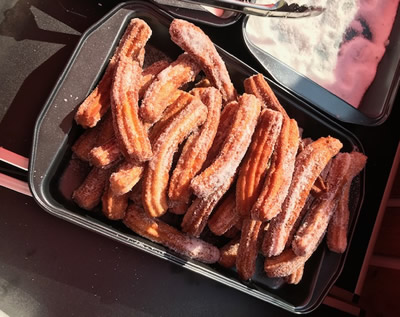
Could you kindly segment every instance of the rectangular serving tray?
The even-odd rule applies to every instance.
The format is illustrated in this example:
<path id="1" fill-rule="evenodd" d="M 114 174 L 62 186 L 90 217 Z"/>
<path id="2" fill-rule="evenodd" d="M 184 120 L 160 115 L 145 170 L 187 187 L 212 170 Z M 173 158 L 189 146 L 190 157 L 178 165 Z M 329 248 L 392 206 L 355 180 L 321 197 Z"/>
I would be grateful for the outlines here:
<path id="1" fill-rule="evenodd" d="M 83 35 L 66 67 L 55 86 L 36 122 L 29 169 L 29 184 L 35 200 L 45 210 L 55 216 L 108 237 L 182 266 L 192 271 L 292 312 L 306 313 L 318 307 L 342 270 L 347 254 L 336 254 L 328 251 L 324 242 L 306 264 L 303 280 L 296 286 L 284 284 L 282 279 L 267 278 L 262 269 L 263 259 L 259 256 L 257 272 L 251 281 L 242 282 L 234 269 L 225 269 L 217 264 L 206 265 L 179 255 L 132 232 L 119 221 L 110 221 L 99 212 L 87 212 L 78 207 L 71 199 L 72 192 L 79 184 L 83 176 L 81 169 L 71 166 L 71 146 L 82 132 L 82 128 L 76 125 L 73 118 L 76 109 L 94 87 L 101 77 L 114 50 L 127 25 L 132 18 L 141 18 L 149 24 L 153 32 L 149 45 L 161 50 L 174 60 L 182 51 L 169 38 L 168 28 L 173 17 L 153 5 L 143 1 L 133 1 L 119 5 Z M 344 145 L 343 151 L 357 150 L 363 152 L 363 147 L 354 135 L 276 83 L 269 81 L 270 85 L 290 116 L 296 119 L 305 132 L 302 136 L 316 138 L 329 135 L 339 138 Z M 222 49 L 216 47 L 226 64 L 233 82 L 239 93 L 243 92 L 243 80 L 257 72 Z M 349 233 L 349 241 L 354 231 L 363 200 L 365 175 L 361 174 L 354 183 L 350 203 L 351 215 Z"/>

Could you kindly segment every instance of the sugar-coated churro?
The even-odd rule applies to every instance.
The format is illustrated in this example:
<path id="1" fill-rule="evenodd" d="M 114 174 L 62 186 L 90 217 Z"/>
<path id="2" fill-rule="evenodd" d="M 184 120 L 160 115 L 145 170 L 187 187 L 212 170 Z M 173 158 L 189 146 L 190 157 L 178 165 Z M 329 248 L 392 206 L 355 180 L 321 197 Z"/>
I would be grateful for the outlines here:
<path id="1" fill-rule="evenodd" d="M 255 265 L 258 252 L 258 245 L 260 230 L 262 225 L 262 221 L 254 220 L 249 218 L 245 218 L 242 223 L 241 236 L 238 251 L 236 263 L 237 270 L 239 275 L 241 279 L 246 280 L 250 279 L 254 275 L 255 271 Z"/>
<path id="2" fill-rule="evenodd" d="M 322 137 L 307 146 L 296 158 L 295 168 L 291 184 L 286 198 L 282 205 L 282 211 L 276 217 L 272 219 L 268 229 L 265 235 L 262 248 L 264 255 L 269 257 L 279 255 L 283 250 L 285 246 L 291 230 L 305 203 L 313 184 L 331 158 L 338 153 L 342 147 L 342 143 L 338 139 L 331 137 Z"/>
<path id="3" fill-rule="evenodd" d="M 207 168 L 216 158 L 221 151 L 221 149 L 227 137 L 230 132 L 231 127 L 233 123 L 233 119 L 239 107 L 239 103 L 236 101 L 231 101 L 225 105 L 221 113 L 220 120 L 216 134 L 212 145 L 208 152 L 206 161 L 203 165 L 203 168 Z"/>
<path id="4" fill-rule="evenodd" d="M 304 265 L 302 265 L 295 271 L 289 275 L 285 277 L 285 281 L 289 284 L 296 285 L 300 282 L 303 276 L 304 270 Z"/>
<path id="5" fill-rule="evenodd" d="M 324 235 L 330 219 L 335 209 L 339 197 L 345 183 L 351 162 L 351 157 L 349 153 L 339 153 L 333 160 L 327 179 L 327 191 L 318 198 L 313 204 L 310 210 L 306 213 L 305 217 L 295 235 L 292 244 L 292 250 L 298 255 L 305 255 L 313 252 L 317 247 L 319 242 Z"/>
<path id="6" fill-rule="evenodd" d="M 233 182 L 236 175 L 234 175 L 229 179 L 219 188 L 213 193 L 205 198 L 196 198 L 192 203 L 185 214 L 181 223 L 182 231 L 198 238 L 203 231 L 211 214 L 218 203 L 223 196 L 229 189 Z"/>
<path id="7" fill-rule="evenodd" d="M 208 221 L 208 227 L 214 234 L 219 236 L 224 234 L 233 227 L 239 220 L 239 215 L 236 209 L 236 200 L 234 190 L 225 196 Z"/>
<path id="8" fill-rule="evenodd" d="M 111 138 L 106 142 L 98 146 L 93 148 L 89 153 L 89 162 L 94 166 L 101 168 L 105 168 L 118 161 L 122 158 L 122 155 L 118 144 L 116 138 Z"/>
<path id="9" fill-rule="evenodd" d="M 136 18 L 131 20 L 123 36 L 120 41 L 119 45 L 115 52 L 106 69 L 105 73 L 99 83 L 79 107 L 75 115 L 75 121 L 79 124 L 86 128 L 95 126 L 100 119 L 107 111 L 110 105 L 110 92 L 116 66 L 120 58 L 124 56 L 140 62 L 144 54 L 144 47 L 152 33 L 150 27 L 141 19 Z"/>
<path id="10" fill-rule="evenodd" d="M 350 192 L 351 185 L 354 177 L 358 175 L 365 166 L 367 158 L 364 154 L 355 151 L 350 153 L 351 159 L 351 163 L 347 177 L 348 179 L 344 187 L 335 211 L 328 225 L 327 238 L 327 244 L 329 249 L 334 252 L 343 253 L 347 246 L 347 242 L 348 226 L 350 214 L 349 206 Z"/>
<path id="11" fill-rule="evenodd" d="M 151 84 L 159 73 L 163 70 L 169 66 L 169 62 L 167 60 L 163 59 L 155 62 L 143 70 L 142 73 L 139 92 L 139 99 L 143 98 L 146 91 Z"/>
<path id="12" fill-rule="evenodd" d="M 268 277 L 285 277 L 295 272 L 304 265 L 304 264 L 309 258 L 313 254 L 309 254 L 305 256 L 299 256 L 295 254 L 291 248 L 284 250 L 280 255 L 272 257 L 266 257 L 264 264 L 264 269 Z"/>
<path id="13" fill-rule="evenodd" d="M 74 191 L 72 195 L 72 199 L 82 208 L 87 210 L 91 210 L 99 204 L 105 188 L 107 182 L 110 174 L 110 170 L 93 167 L 80 186 L 76 189 Z"/>
<path id="14" fill-rule="evenodd" d="M 206 120 L 207 112 L 207 108 L 200 100 L 196 98 L 179 113 L 163 131 L 154 143 L 153 150 L 154 155 L 146 167 L 143 180 L 143 202 L 146 212 L 151 216 L 156 217 L 160 216 L 166 212 L 168 208 L 167 192 L 169 179 L 169 173 L 172 163 L 173 155 L 177 150 L 179 145 L 187 136 L 191 131 L 200 125 Z"/>
<path id="15" fill-rule="evenodd" d="M 247 150 L 259 116 L 261 107 L 261 103 L 254 95 L 245 94 L 239 97 L 239 108 L 235 115 L 230 131 L 222 147 L 220 155 L 215 159 L 213 163 L 191 181 L 191 186 L 196 196 L 203 198 L 207 197 L 214 192 L 229 180 L 235 173 L 241 161 Z"/>
<path id="16" fill-rule="evenodd" d="M 184 20 L 178 19 L 174 19 L 170 25 L 169 31 L 173 42 L 174 42 L 193 57 L 199 64 L 209 79 L 217 89 L 219 89 L 225 101 L 231 101 L 237 99 L 236 91 L 231 81 L 228 71 L 224 62 L 218 53 L 214 45 L 207 35 L 199 28 L 193 24 Z"/>
<path id="17" fill-rule="evenodd" d="M 102 120 L 95 127 L 86 129 L 84 133 L 75 141 L 72 147 L 72 150 L 77 157 L 84 161 L 90 161 L 90 151 L 95 147 L 103 144 L 113 137 L 114 133 L 112 124 L 112 120 L 111 113 L 110 113 L 103 116 Z"/>
<path id="18" fill-rule="evenodd" d="M 128 204 L 128 200 L 129 198 L 128 194 L 119 195 L 115 195 L 108 184 L 103 194 L 101 199 L 102 205 L 102 211 L 105 216 L 109 219 L 114 220 L 119 220 L 124 218 Z"/>
<path id="19" fill-rule="evenodd" d="M 218 262 L 221 266 L 228 268 L 234 267 L 235 266 L 238 252 L 240 238 L 234 238 L 222 247 L 220 249 L 220 258 Z"/>
<path id="20" fill-rule="evenodd" d="M 190 181 L 200 170 L 206 159 L 208 151 L 212 144 L 218 128 L 222 103 L 222 99 L 220 93 L 215 88 L 209 87 L 211 88 L 203 88 L 199 95 L 201 101 L 207 106 L 208 110 L 207 119 L 191 142 L 187 142 L 184 147 L 172 175 L 169 186 L 169 191 L 168 195 L 170 200 L 175 202 L 178 201 L 188 204 L 191 193 Z"/>
<path id="21" fill-rule="evenodd" d="M 283 202 L 287 195 L 291 183 L 295 165 L 296 155 L 299 143 L 299 130 L 296 121 L 293 119 L 284 118 L 281 131 L 277 141 L 276 148 L 272 156 L 269 168 L 259 195 L 251 211 L 252 218 L 264 221 L 268 221 L 275 217 L 279 214 Z"/>
<path id="22" fill-rule="evenodd" d="M 169 104 L 171 98 L 176 90 L 185 84 L 194 80 L 200 70 L 199 66 L 197 64 L 189 55 L 184 53 L 179 56 L 174 62 L 160 72 L 149 86 L 145 92 L 140 110 L 140 114 L 145 122 L 153 123 L 157 121 L 161 118 L 162 114 Z"/>
<path id="23" fill-rule="evenodd" d="M 138 92 L 140 85 L 141 72 L 142 70 L 139 64 L 131 59 L 127 58 L 121 57 L 116 68 L 115 75 L 113 82 L 111 94 L 111 107 L 113 118 L 115 136 L 118 142 L 120 150 L 128 161 L 134 161 L 143 162 L 149 160 L 152 156 L 152 150 L 148 134 L 138 113 Z"/>
<path id="24" fill-rule="evenodd" d="M 241 165 L 236 186 L 236 209 L 240 216 L 245 217 L 250 216 L 250 212 L 261 191 L 264 178 L 266 175 L 270 159 L 273 152 L 281 129 L 283 117 L 280 113 L 269 109 L 262 110 L 262 112 L 254 133 L 252 139 L 249 149 Z"/>
<path id="25" fill-rule="evenodd" d="M 143 174 L 144 169 L 144 165 L 141 163 L 133 163 L 125 161 L 121 163 L 111 175 L 109 180 L 110 182 L 110 188 L 114 195 L 122 195 L 128 193 L 138 182 L 141 178 Z"/>
<path id="26" fill-rule="evenodd" d="M 171 226 L 161 221 L 161 220 L 150 217 L 141 209 L 132 204 L 128 208 L 125 218 L 123 220 L 124 224 L 136 233 L 154 242 L 159 243 L 173 250 L 178 253 L 205 263 L 213 263 L 217 262 L 220 256 L 219 250 L 214 246 L 199 239 L 188 236 Z"/>
<path id="27" fill-rule="evenodd" d="M 286 110 L 282 106 L 274 93 L 262 74 L 257 74 L 245 79 L 244 84 L 245 89 L 246 93 L 250 93 L 253 94 L 261 100 L 263 101 L 265 107 L 269 108 L 276 111 L 281 112 L 286 118 L 287 116 Z"/>

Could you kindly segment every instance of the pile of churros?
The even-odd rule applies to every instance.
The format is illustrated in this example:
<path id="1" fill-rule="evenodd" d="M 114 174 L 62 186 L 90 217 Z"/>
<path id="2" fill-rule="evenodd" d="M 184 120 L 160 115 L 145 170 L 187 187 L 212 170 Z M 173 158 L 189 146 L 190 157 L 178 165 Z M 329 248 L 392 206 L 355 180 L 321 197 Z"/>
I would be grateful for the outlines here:
<path id="1" fill-rule="evenodd" d="M 72 200 L 84 210 L 100 210 L 111 220 L 120 221 L 137 234 L 186 256 L 205 263 L 217 263 L 224 267 L 235 267 L 241 280 L 251 279 L 255 272 L 256 257 L 265 257 L 264 268 L 267 277 L 284 277 L 287 283 L 296 284 L 301 280 L 305 264 L 326 235 L 327 245 L 331 251 L 341 253 L 346 250 L 349 215 L 349 198 L 352 181 L 366 165 L 366 156 L 359 152 L 343 153 L 341 141 L 331 136 L 322 136 L 315 140 L 302 137 L 302 131 L 295 119 L 289 117 L 261 73 L 244 79 L 244 94 L 239 94 L 231 81 L 226 65 L 208 36 L 198 26 L 177 18 L 170 23 L 169 30 L 171 40 L 183 50 L 175 60 L 160 59 L 144 68 L 147 46 L 153 30 L 144 21 L 135 17 L 130 22 L 100 82 L 77 109 L 75 122 L 86 129 L 72 146 L 74 157 L 89 163 L 92 168 L 81 185 L 73 191 Z M 229 243 L 218 247 L 204 240 L 204 231 L 223 238 Z M 168 224 L 166 213 L 173 213 L 181 221 L 179 226 Z"/>

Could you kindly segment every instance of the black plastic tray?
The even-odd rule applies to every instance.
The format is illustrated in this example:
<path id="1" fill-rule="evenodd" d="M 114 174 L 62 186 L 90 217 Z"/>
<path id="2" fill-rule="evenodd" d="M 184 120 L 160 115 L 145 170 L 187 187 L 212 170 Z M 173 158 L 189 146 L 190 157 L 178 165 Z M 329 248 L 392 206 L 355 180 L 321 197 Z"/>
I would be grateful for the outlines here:
<path id="1" fill-rule="evenodd" d="M 300 284 L 295 286 L 283 284 L 282 279 L 270 279 L 263 273 L 261 256 L 258 262 L 259 267 L 253 279 L 247 283 L 239 280 L 235 270 L 228 270 L 217 265 L 205 265 L 178 255 L 133 233 L 120 222 L 111 221 L 102 216 L 101 212 L 94 213 L 86 212 L 73 203 L 70 197 L 73 189 L 77 187 L 83 176 L 79 168 L 71 166 L 71 146 L 83 130 L 75 124 L 73 117 L 78 106 L 93 88 L 101 77 L 118 41 L 131 18 L 138 17 L 146 21 L 154 31 L 149 44 L 163 50 L 173 59 L 182 52 L 169 38 L 168 27 L 173 17 L 146 2 L 134 1 L 119 6 L 113 10 L 84 34 L 37 120 L 34 133 L 34 137 L 29 169 L 29 182 L 34 198 L 41 207 L 51 214 L 88 229 L 185 267 L 190 270 L 292 312 L 302 313 L 309 312 L 319 305 L 339 275 L 345 262 L 346 254 L 339 255 L 328 251 L 324 242 L 306 264 L 304 276 Z M 330 119 L 314 109 L 277 84 L 270 82 L 272 88 L 290 116 L 296 119 L 304 131 L 304 136 L 315 137 L 330 135 L 339 138 L 344 145 L 343 150 L 348 151 L 355 149 L 363 152 L 362 146 L 355 136 Z M 221 49 L 217 48 L 226 63 L 232 79 L 239 92 L 243 91 L 243 80 L 257 72 Z M 364 176 L 362 173 L 353 187 L 351 201 L 350 240 L 353 233 L 364 195 Z"/>
<path id="2" fill-rule="evenodd" d="M 243 19 L 242 30 L 244 40 L 249 50 L 265 69 L 271 78 L 286 87 L 309 103 L 335 118 L 343 122 L 367 126 L 375 126 L 384 123 L 390 114 L 400 83 L 400 34 L 398 31 L 400 28 L 400 6 L 399 8 L 392 29 L 389 39 L 389 44 L 383 57 L 378 66 L 375 78 L 367 90 L 358 108 L 354 107 L 308 78 L 299 73 L 278 59 L 259 48 L 250 41 L 246 32 L 246 26 L 249 18 L 248 16 Z"/>

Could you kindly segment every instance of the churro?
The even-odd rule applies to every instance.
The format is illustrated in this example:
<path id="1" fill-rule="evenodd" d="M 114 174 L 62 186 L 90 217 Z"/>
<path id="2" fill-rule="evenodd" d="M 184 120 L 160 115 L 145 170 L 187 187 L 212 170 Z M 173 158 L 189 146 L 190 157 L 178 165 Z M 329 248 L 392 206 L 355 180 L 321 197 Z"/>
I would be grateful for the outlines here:
<path id="1" fill-rule="evenodd" d="M 159 73 L 163 70 L 169 66 L 169 62 L 167 60 L 163 59 L 155 62 L 143 70 L 142 73 L 139 92 L 139 99 L 143 98 L 146 91 L 151 84 Z"/>
<path id="2" fill-rule="evenodd" d="M 84 161 L 90 161 L 90 151 L 95 147 L 101 145 L 113 137 L 114 133 L 112 125 L 112 118 L 110 112 L 108 116 L 106 113 L 102 119 L 95 127 L 86 129 L 79 137 L 72 146 L 72 150 L 77 157 Z"/>
<path id="3" fill-rule="evenodd" d="M 149 137 L 152 144 L 156 141 L 159 136 L 163 131 L 171 122 L 176 115 L 184 108 L 193 101 L 195 97 L 188 93 L 184 91 L 177 89 L 173 94 L 170 99 L 169 104 L 159 121 L 156 122 L 149 130 Z"/>
<path id="4" fill-rule="evenodd" d="M 187 142 L 184 147 L 172 175 L 170 182 L 168 195 L 170 200 L 182 202 L 187 204 L 192 193 L 190 186 L 190 181 L 200 170 L 206 159 L 208 151 L 212 144 L 218 128 L 222 103 L 222 99 L 220 93 L 215 88 L 209 87 L 211 88 L 202 88 L 202 90 L 199 94 L 200 100 L 207 106 L 208 110 L 207 118 L 197 134 L 195 136 L 192 142 Z"/>
<path id="5" fill-rule="evenodd" d="M 289 275 L 285 277 L 285 279 L 286 283 L 294 285 L 297 285 L 301 280 L 303 276 L 304 270 L 304 265 L 301 265 L 298 269 Z"/>
<path id="6" fill-rule="evenodd" d="M 254 220 L 249 218 L 245 218 L 242 223 L 241 236 L 238 251 L 236 263 L 236 267 L 239 275 L 241 279 L 246 280 L 251 278 L 255 272 L 255 268 L 256 260 L 258 252 L 258 245 L 260 230 L 262 225 L 262 221 Z"/>
<path id="7" fill-rule="evenodd" d="M 102 211 L 105 216 L 109 219 L 114 220 L 119 220 L 124 218 L 126 210 L 128 205 L 128 201 L 129 197 L 128 194 L 119 195 L 115 195 L 108 184 L 103 194 L 101 199 L 102 205 Z"/>
<path id="8" fill-rule="evenodd" d="M 162 114 L 169 104 L 171 98 L 176 90 L 185 84 L 194 80 L 200 70 L 200 69 L 196 62 L 187 54 L 183 53 L 172 63 L 166 68 L 161 71 L 152 82 L 147 89 L 144 95 L 140 110 L 140 115 L 145 122 L 152 123 L 156 122 L 161 118 Z"/>
<path id="9" fill-rule="evenodd" d="M 123 195 L 127 193 L 136 185 L 143 175 L 144 167 L 142 163 L 133 163 L 126 161 L 121 163 L 111 175 L 109 180 L 110 184 L 110 188 L 114 195 L 118 196 Z"/>
<path id="10" fill-rule="evenodd" d="M 98 126 L 93 127 L 95 128 L 89 128 L 84 131 L 74 143 L 71 148 L 74 154 L 80 159 L 84 161 L 89 161 L 90 157 L 89 154 L 91 150 L 95 147 L 98 136 L 99 135 Z"/>
<path id="11" fill-rule="evenodd" d="M 109 167 L 113 163 L 119 161 L 122 157 L 120 149 L 116 139 L 113 137 L 106 142 L 99 146 L 93 148 L 89 153 L 89 161 L 91 165 L 101 168 L 105 168 Z"/>
<path id="12" fill-rule="evenodd" d="M 349 153 L 339 153 L 333 160 L 327 179 L 327 191 L 318 198 L 313 204 L 310 210 L 306 214 L 294 237 L 292 244 L 293 251 L 298 255 L 305 255 L 314 252 L 318 245 L 317 245 L 325 233 L 330 219 L 335 209 L 339 197 L 345 183 L 351 162 L 351 157 Z"/>
<path id="13" fill-rule="evenodd" d="M 213 263 L 217 262 L 220 256 L 219 250 L 214 246 L 199 239 L 188 236 L 171 226 L 161 221 L 161 220 L 150 217 L 141 209 L 132 204 L 128 208 L 123 223 L 136 233 L 154 242 L 159 243 L 180 254 L 205 263 Z"/>
<path id="14" fill-rule="evenodd" d="M 233 119 L 239 107 L 239 103 L 236 101 L 231 101 L 225 105 L 221 113 L 220 120 L 216 134 L 212 145 L 208 152 L 206 161 L 203 166 L 204 169 L 209 166 L 216 158 L 221 151 L 221 149 L 227 136 L 230 132 L 231 127 L 233 123 L 232 117 Z"/>
<path id="15" fill-rule="evenodd" d="M 193 57 L 194 59 L 200 66 L 214 86 L 219 89 L 225 102 L 236 100 L 237 96 L 236 91 L 232 83 L 225 64 L 209 37 L 199 28 L 193 24 L 184 20 L 178 19 L 174 19 L 170 25 L 169 31 L 172 41 Z"/>
<path id="16" fill-rule="evenodd" d="M 247 150 L 259 116 L 261 107 L 261 103 L 254 95 L 244 94 L 239 99 L 239 108 L 235 115 L 232 119 L 233 123 L 229 133 L 222 147 L 220 154 L 209 167 L 206 168 L 203 172 L 192 179 L 191 186 L 194 192 L 197 197 L 205 198 L 217 190 L 233 176 Z"/>
<path id="17" fill-rule="evenodd" d="M 274 93 L 262 74 L 258 74 L 250 77 L 244 80 L 244 85 L 246 93 L 250 93 L 254 95 L 263 101 L 265 107 L 272 109 L 281 113 L 286 117 L 288 117 L 286 111 L 282 106 Z"/>
<path id="18" fill-rule="evenodd" d="M 207 224 L 209 228 L 215 235 L 219 236 L 224 234 L 233 227 L 239 220 L 239 215 L 236 209 L 236 200 L 234 190 L 225 196 L 222 200 L 220 204 L 213 213 L 209 219 Z"/>
<path id="19" fill-rule="evenodd" d="M 337 253 L 343 253 L 347 246 L 347 242 L 348 226 L 350 214 L 349 207 L 350 190 L 352 182 L 355 176 L 357 176 L 365 166 L 367 158 L 364 154 L 357 152 L 350 152 L 351 162 L 347 176 L 347 181 L 344 186 L 343 190 L 338 203 L 330 221 L 328 226 L 327 237 L 327 245 L 330 250 Z"/>
<path id="20" fill-rule="evenodd" d="M 220 249 L 220 257 L 218 263 L 222 266 L 226 268 L 230 268 L 235 266 L 238 252 L 240 238 L 234 238 L 222 247 Z"/>
<path id="21" fill-rule="evenodd" d="M 152 151 L 150 141 L 146 130 L 138 114 L 138 93 L 142 69 L 138 63 L 128 58 L 121 57 L 117 66 L 111 92 L 111 107 L 113 118 L 115 136 L 118 142 L 120 150 L 128 161 L 134 161 L 143 162 L 149 160 L 152 156 Z"/>
<path id="22" fill-rule="evenodd" d="M 179 202 L 180 201 L 176 202 L 169 202 L 169 212 L 177 215 L 181 215 L 185 214 L 189 206 L 189 204 L 183 202 Z"/>
<path id="23" fill-rule="evenodd" d="M 283 117 L 279 112 L 267 109 L 262 111 L 252 139 L 249 149 L 241 165 L 236 186 L 236 207 L 237 211 L 241 217 L 248 217 L 253 206 L 261 191 L 263 183 L 262 181 L 267 173 L 268 165 L 281 129 Z"/>
<path id="24" fill-rule="evenodd" d="M 156 217 L 160 216 L 166 212 L 168 208 L 167 192 L 169 179 L 169 171 L 172 164 L 173 154 L 178 150 L 178 146 L 188 135 L 192 131 L 206 120 L 207 114 L 207 108 L 199 99 L 195 98 L 192 102 L 181 111 L 163 131 L 154 143 L 153 150 L 154 155 L 146 167 L 143 180 L 143 202 L 146 212 L 151 216 Z"/>
<path id="25" fill-rule="evenodd" d="M 229 179 L 219 188 L 206 198 L 201 198 L 199 197 L 194 200 L 188 209 L 183 218 L 181 225 L 182 231 L 198 238 L 203 231 L 206 225 L 210 215 L 224 194 L 228 191 L 234 180 L 235 176 L 234 175 Z"/>
<path id="26" fill-rule="evenodd" d="M 110 170 L 93 167 L 82 183 L 78 188 L 73 191 L 72 197 L 73 201 L 79 205 L 82 209 L 91 210 L 99 204 L 102 196 L 105 189 L 106 184 L 110 174 Z"/>
<path id="27" fill-rule="evenodd" d="M 106 69 L 105 73 L 99 83 L 79 107 L 75 115 L 75 121 L 79 124 L 86 128 L 95 126 L 100 119 L 107 111 L 110 105 L 110 93 L 115 70 L 118 60 L 122 57 L 126 57 L 140 62 L 144 53 L 144 47 L 152 33 L 150 27 L 141 19 L 136 18 L 131 20 L 123 36 L 120 41 L 119 45 L 115 52 Z"/>
<path id="28" fill-rule="evenodd" d="M 294 119 L 284 118 L 279 136 L 277 141 L 276 148 L 272 156 L 269 168 L 260 193 L 251 211 L 252 218 L 264 221 L 268 221 L 275 217 L 280 213 L 282 204 L 287 195 L 291 182 L 295 165 L 296 155 L 299 143 L 299 130 L 296 122 Z"/>
<path id="29" fill-rule="evenodd" d="M 296 158 L 294 173 L 288 193 L 282 205 L 282 211 L 276 217 L 272 219 L 268 229 L 265 235 L 262 249 L 265 256 L 275 256 L 280 254 L 283 250 L 285 246 L 291 230 L 305 203 L 313 184 L 318 176 L 332 157 L 337 154 L 342 147 L 342 143 L 338 139 L 331 137 L 322 137 L 307 146 Z"/>
<path id="30" fill-rule="evenodd" d="M 299 256 L 295 254 L 293 250 L 290 248 L 285 250 L 277 256 L 271 257 L 267 257 L 264 262 L 264 269 L 268 277 L 285 277 L 290 275 L 295 272 L 304 265 L 304 264 L 309 258 L 313 254 L 308 254 L 305 256 Z"/>

